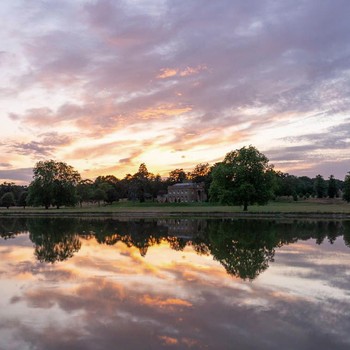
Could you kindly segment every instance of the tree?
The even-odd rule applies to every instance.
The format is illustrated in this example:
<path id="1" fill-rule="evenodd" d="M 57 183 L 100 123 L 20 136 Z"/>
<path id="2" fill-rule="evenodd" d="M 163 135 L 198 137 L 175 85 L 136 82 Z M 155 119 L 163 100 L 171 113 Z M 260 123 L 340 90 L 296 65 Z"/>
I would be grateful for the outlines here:
<path id="1" fill-rule="evenodd" d="M 324 198 L 326 194 L 327 185 L 322 175 L 318 174 L 315 179 L 314 184 L 314 186 L 317 198 Z"/>
<path id="2" fill-rule="evenodd" d="M 253 146 L 249 146 L 227 153 L 223 161 L 214 165 L 212 172 L 212 182 L 209 190 L 210 200 L 219 202 L 228 205 L 243 205 L 243 210 L 247 211 L 248 205 L 257 203 L 261 205 L 266 204 L 273 194 L 274 186 L 274 180 L 275 176 L 273 170 L 273 166 L 268 164 L 269 161 L 267 157 L 261 153 Z"/>
<path id="3" fill-rule="evenodd" d="M 169 173 L 168 182 L 171 184 L 179 183 L 183 183 L 187 178 L 187 175 L 183 169 L 182 168 L 180 169 L 176 169 L 172 171 Z"/>
<path id="4" fill-rule="evenodd" d="M 107 197 L 107 195 L 105 191 L 102 188 L 98 187 L 93 193 L 93 200 L 97 202 L 100 207 L 100 201 L 106 201 Z"/>
<path id="5" fill-rule="evenodd" d="M 337 196 L 337 192 L 338 192 L 336 180 L 332 174 L 329 178 L 328 183 L 328 197 L 331 198 L 335 198 Z"/>
<path id="6" fill-rule="evenodd" d="M 27 204 L 27 200 L 28 192 L 26 191 L 22 191 L 24 192 L 21 192 L 18 202 L 18 205 L 23 207 L 25 210 L 25 208 Z"/>
<path id="7" fill-rule="evenodd" d="M 208 197 L 208 193 L 211 182 L 211 170 L 212 170 L 211 166 L 207 163 L 200 163 L 195 166 L 195 167 L 192 172 L 189 173 L 189 176 L 192 181 L 192 182 L 199 183 L 204 183 L 205 192 Z"/>
<path id="8" fill-rule="evenodd" d="M 129 190 L 131 195 L 135 198 L 139 199 L 140 202 L 145 202 L 146 199 L 152 197 L 152 183 L 154 179 L 154 175 L 148 171 L 147 167 L 146 167 L 145 163 L 141 163 L 138 170 L 132 177 L 130 183 Z"/>
<path id="9" fill-rule="evenodd" d="M 209 164 L 207 163 L 200 163 L 196 165 L 192 172 L 190 172 L 189 176 L 192 181 L 198 183 L 205 182 L 211 171 L 211 168 Z"/>
<path id="10" fill-rule="evenodd" d="M 9 207 L 15 205 L 15 201 L 14 194 L 11 192 L 7 192 L 1 197 L 0 201 L 2 206 L 7 207 L 5 208 L 9 209 Z"/>
<path id="11" fill-rule="evenodd" d="M 49 160 L 47 161 L 41 161 L 37 163 L 33 170 L 34 175 L 33 176 L 34 179 L 29 186 L 28 193 L 28 203 L 35 206 L 42 205 L 47 209 L 52 205 L 54 205 L 58 208 L 63 205 L 76 205 L 78 198 L 76 194 L 76 186 L 81 178 L 79 173 L 71 166 L 63 162 L 57 162 L 53 160 Z"/>
<path id="12" fill-rule="evenodd" d="M 279 196 L 285 196 L 289 197 L 290 196 L 296 197 L 297 195 L 298 178 L 296 176 L 285 173 L 278 171 L 279 172 L 275 172 L 277 182 L 276 195 Z"/>
<path id="13" fill-rule="evenodd" d="M 80 207 L 82 207 L 83 203 L 91 200 L 93 196 L 93 184 L 92 180 L 88 179 L 80 180 L 76 187 L 77 194 L 78 198 L 78 202 L 80 203 Z"/>
<path id="14" fill-rule="evenodd" d="M 314 194 L 314 190 L 313 181 L 312 179 L 306 176 L 301 176 L 303 177 L 298 177 L 298 183 L 297 192 L 302 195 L 306 197 L 310 197 L 309 196 Z"/>
<path id="15" fill-rule="evenodd" d="M 343 188 L 343 199 L 348 202 L 350 202 L 350 172 L 347 172 L 349 173 L 345 176 Z"/>

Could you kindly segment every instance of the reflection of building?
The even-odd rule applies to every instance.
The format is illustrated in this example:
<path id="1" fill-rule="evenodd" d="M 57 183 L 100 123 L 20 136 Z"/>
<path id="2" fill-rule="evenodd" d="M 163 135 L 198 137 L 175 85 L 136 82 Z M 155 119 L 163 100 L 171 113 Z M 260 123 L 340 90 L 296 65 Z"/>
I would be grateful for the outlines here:
<path id="1" fill-rule="evenodd" d="M 168 228 L 168 235 L 173 236 L 171 235 L 178 236 L 183 238 L 186 236 L 191 238 L 200 234 L 203 234 L 207 226 L 207 221 L 199 219 L 200 220 L 188 219 L 167 219 L 165 220 L 158 220 L 158 224 L 164 226 Z"/>
<path id="2" fill-rule="evenodd" d="M 178 183 L 168 187 L 168 193 L 165 199 L 169 202 L 204 202 L 207 198 L 204 188 L 204 183 Z"/>

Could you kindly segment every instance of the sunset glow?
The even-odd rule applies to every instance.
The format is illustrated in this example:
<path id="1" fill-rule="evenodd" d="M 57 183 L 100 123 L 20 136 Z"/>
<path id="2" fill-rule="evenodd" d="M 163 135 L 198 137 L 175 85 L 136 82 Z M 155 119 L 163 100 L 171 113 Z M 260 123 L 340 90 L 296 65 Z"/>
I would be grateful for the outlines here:
<path id="1" fill-rule="evenodd" d="M 0 59 L 0 137 L 0 180 L 26 184 L 31 181 L 33 167 L 37 161 L 48 159 L 63 161 L 74 166 L 85 179 L 110 174 L 122 178 L 128 173 L 134 174 L 141 163 L 146 163 L 149 171 L 165 176 L 176 167 L 191 171 L 198 162 L 212 164 L 222 160 L 227 152 L 248 145 L 255 146 L 268 157 L 276 169 L 300 176 L 334 175 L 341 180 L 350 169 L 350 68 L 349 64 L 350 42 L 349 0 L 304 1 L 292 0 L 277 2 L 273 0 L 169 1 L 84 0 L 36 1 L 13 0 L 0 2 L 0 13 L 2 20 Z"/>

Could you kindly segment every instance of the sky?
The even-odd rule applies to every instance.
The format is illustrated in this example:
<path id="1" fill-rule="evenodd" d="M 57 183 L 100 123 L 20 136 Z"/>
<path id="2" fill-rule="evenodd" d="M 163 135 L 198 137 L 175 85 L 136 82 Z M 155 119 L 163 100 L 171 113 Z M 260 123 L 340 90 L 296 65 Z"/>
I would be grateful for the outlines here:
<path id="1" fill-rule="evenodd" d="M 32 180 L 32 169 L 38 161 L 52 159 L 72 165 L 85 178 L 111 174 L 123 179 L 126 173 L 135 173 L 141 163 L 145 163 L 149 171 L 165 176 L 176 167 L 191 171 L 198 162 L 212 164 L 222 160 L 227 152 L 252 145 L 267 156 L 276 169 L 296 175 L 315 177 L 318 173 L 326 178 L 332 174 L 341 179 L 350 171 L 350 1 L 346 0 L 175 0 L 40 0 L 36 1 L 4 0 L 0 3 L 1 30 L 0 35 L 0 180 L 26 184 Z"/>

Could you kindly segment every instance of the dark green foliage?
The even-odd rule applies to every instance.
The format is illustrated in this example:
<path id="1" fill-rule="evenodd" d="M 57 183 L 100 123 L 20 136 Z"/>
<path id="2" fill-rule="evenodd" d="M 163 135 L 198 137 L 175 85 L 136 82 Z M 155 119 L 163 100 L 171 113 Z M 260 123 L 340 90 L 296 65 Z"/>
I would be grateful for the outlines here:
<path id="1" fill-rule="evenodd" d="M 213 167 L 212 174 L 212 180 L 209 191 L 210 201 L 217 202 L 228 205 L 243 205 L 243 208 L 246 212 L 248 205 L 257 203 L 261 205 L 266 204 L 273 194 L 275 177 L 272 166 L 268 165 L 268 158 L 252 146 L 247 147 L 249 148 L 244 147 L 240 149 L 227 154 L 223 162 L 217 164 Z"/>
<path id="2" fill-rule="evenodd" d="M 139 167 L 138 172 L 133 175 L 131 179 L 131 188 L 133 197 L 141 202 L 145 202 L 146 199 L 152 197 L 151 192 L 152 192 L 152 188 L 151 183 L 154 179 L 154 175 L 148 171 L 147 167 L 143 162 Z"/>
<path id="3" fill-rule="evenodd" d="M 338 192 L 336 180 L 332 174 L 329 178 L 328 183 L 328 191 L 327 189 L 328 197 L 331 198 L 335 198 L 337 196 L 337 192 Z"/>
<path id="4" fill-rule="evenodd" d="M 14 206 L 15 204 L 15 198 L 13 193 L 11 192 L 7 192 L 2 196 L 0 200 L 1 206 L 5 206 L 8 210 L 10 206 Z"/>
<path id="5" fill-rule="evenodd" d="M 91 180 L 87 179 L 79 181 L 79 182 L 76 187 L 78 202 L 80 203 L 80 207 L 82 207 L 83 203 L 91 201 L 93 197 L 93 183 Z"/>
<path id="6" fill-rule="evenodd" d="M 98 203 L 99 206 L 101 202 L 102 201 L 106 201 L 107 197 L 107 195 L 105 191 L 102 188 L 98 187 L 100 188 L 96 188 L 93 193 L 93 197 L 92 197 L 94 201 Z"/>
<path id="7" fill-rule="evenodd" d="M 16 185 L 15 183 L 11 182 L 5 182 L 0 185 L 0 198 L 3 197 L 4 194 L 10 192 L 14 195 L 15 202 L 17 202 L 19 199 L 22 192 L 27 191 L 27 187 L 25 186 Z"/>
<path id="8" fill-rule="evenodd" d="M 343 198 L 345 201 L 350 202 L 350 171 L 345 177 L 343 189 Z"/>
<path id="9" fill-rule="evenodd" d="M 289 173 L 276 172 L 276 193 L 275 191 L 276 196 L 288 196 L 286 197 L 293 196 L 293 199 L 296 194 L 298 189 L 298 179 L 296 176 L 288 174 Z"/>
<path id="10" fill-rule="evenodd" d="M 27 203 L 28 191 L 23 191 L 20 195 L 19 199 L 18 200 L 18 206 L 20 206 L 24 208 L 26 207 Z"/>
<path id="11" fill-rule="evenodd" d="M 317 198 L 323 198 L 326 196 L 327 184 L 323 177 L 321 175 L 317 175 L 314 181 L 314 187 L 316 194 Z"/>
<path id="12" fill-rule="evenodd" d="M 31 183 L 28 190 L 28 203 L 35 206 L 44 206 L 47 210 L 52 204 L 58 208 L 63 205 L 72 206 L 76 204 L 78 200 L 76 193 L 76 187 L 80 180 L 80 175 L 73 167 L 66 164 L 66 163 L 51 160 L 45 161 L 38 162 L 33 170 L 34 174 L 34 179 Z"/>

